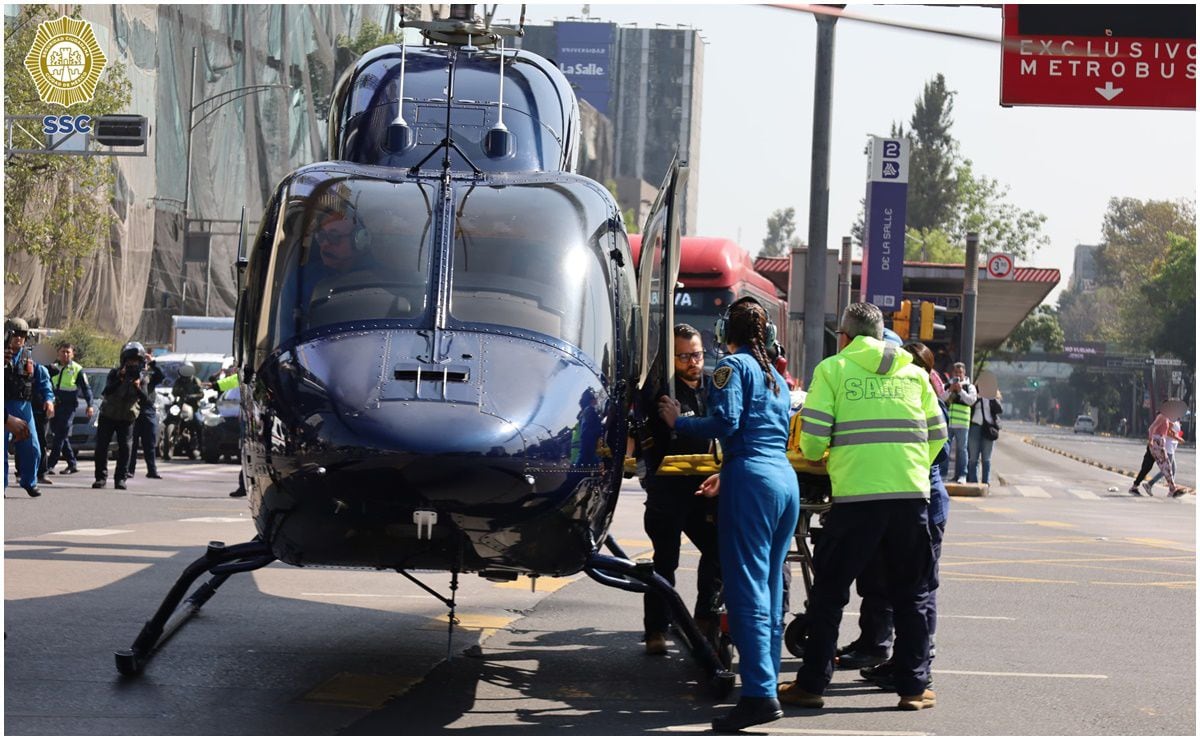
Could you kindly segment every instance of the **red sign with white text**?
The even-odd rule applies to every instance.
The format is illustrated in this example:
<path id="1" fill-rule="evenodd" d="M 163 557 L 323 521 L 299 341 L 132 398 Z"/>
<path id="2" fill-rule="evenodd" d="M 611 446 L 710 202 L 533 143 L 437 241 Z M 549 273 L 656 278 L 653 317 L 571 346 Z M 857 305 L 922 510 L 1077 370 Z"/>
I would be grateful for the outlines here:
<path id="1" fill-rule="evenodd" d="M 1003 5 L 1001 105 L 1196 109 L 1196 45 L 1195 4 L 1183 5 Z"/>

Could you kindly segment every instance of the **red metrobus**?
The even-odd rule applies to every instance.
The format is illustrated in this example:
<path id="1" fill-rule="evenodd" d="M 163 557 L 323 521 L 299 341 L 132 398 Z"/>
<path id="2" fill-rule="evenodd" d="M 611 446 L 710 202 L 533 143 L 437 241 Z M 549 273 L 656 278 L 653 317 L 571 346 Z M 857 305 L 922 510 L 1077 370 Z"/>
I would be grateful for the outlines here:
<path id="1" fill-rule="evenodd" d="M 706 353 L 706 368 L 711 371 L 718 358 L 714 351 L 715 343 L 713 330 L 716 321 L 733 301 L 750 295 L 762 304 L 778 328 L 780 343 L 784 339 L 788 311 L 786 301 L 778 297 L 775 287 L 769 280 L 753 269 L 753 257 L 733 240 L 715 237 L 686 236 L 681 238 L 681 252 L 679 282 L 683 285 L 676 290 L 674 308 L 675 323 L 688 323 L 701 332 Z M 629 234 L 629 240 L 636 265 L 640 254 L 641 234 Z"/>

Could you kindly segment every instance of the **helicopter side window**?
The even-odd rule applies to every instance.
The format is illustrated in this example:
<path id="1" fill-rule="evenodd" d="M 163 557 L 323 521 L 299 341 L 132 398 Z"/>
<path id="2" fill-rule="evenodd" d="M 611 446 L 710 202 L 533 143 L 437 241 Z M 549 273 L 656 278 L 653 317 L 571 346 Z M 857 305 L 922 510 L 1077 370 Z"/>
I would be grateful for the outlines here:
<path id="1" fill-rule="evenodd" d="M 430 266 L 431 204 L 433 197 L 426 186 L 410 183 L 394 183 L 348 178 L 306 187 L 305 198 L 291 192 L 276 245 L 276 254 L 271 267 L 272 294 L 278 296 L 271 318 L 274 347 L 298 334 L 319 327 L 367 320 L 418 319 L 425 313 Z"/>
<path id="2" fill-rule="evenodd" d="M 459 190 L 454 233 L 453 277 L 450 314 L 458 322 L 512 327 L 558 338 L 581 349 L 602 366 L 610 359 L 613 330 L 611 296 L 600 242 L 608 239 L 604 225 L 608 215 L 604 201 L 588 187 L 575 183 L 554 182 Z"/>

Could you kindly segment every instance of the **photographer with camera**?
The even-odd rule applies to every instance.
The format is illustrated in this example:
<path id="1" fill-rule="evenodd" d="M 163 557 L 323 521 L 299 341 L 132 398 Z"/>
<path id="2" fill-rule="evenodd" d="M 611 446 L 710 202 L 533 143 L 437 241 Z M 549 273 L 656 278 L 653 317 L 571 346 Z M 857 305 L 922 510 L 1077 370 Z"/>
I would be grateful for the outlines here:
<path id="1" fill-rule="evenodd" d="M 107 478 L 108 447 L 115 434 L 118 448 L 114 478 L 115 488 L 124 490 L 130 458 L 133 425 L 138 416 L 140 407 L 153 403 L 142 386 L 141 376 L 146 361 L 144 349 L 135 343 L 125 347 L 121 353 L 119 366 L 110 370 L 102 393 L 103 401 L 99 415 L 95 453 L 96 469 L 96 479 L 91 487 L 95 489 L 105 488 Z"/>
<path id="2" fill-rule="evenodd" d="M 965 363 L 955 362 L 951 374 L 939 399 L 948 406 L 950 413 L 949 444 L 954 456 L 954 468 L 953 483 L 967 483 L 968 443 L 968 436 L 971 423 L 972 409 L 978 399 L 978 395 L 974 386 L 967 377 Z M 949 469 L 949 458 L 942 463 L 942 479 L 946 480 Z"/>
<path id="3" fill-rule="evenodd" d="M 147 356 L 146 367 L 142 375 L 143 387 L 151 403 L 141 404 L 138 418 L 134 421 L 131 451 L 128 466 L 128 478 L 134 477 L 139 445 L 142 447 L 147 470 L 146 477 L 152 479 L 158 479 L 162 477 L 157 471 L 156 459 L 158 432 L 158 423 L 156 397 L 156 388 L 165 379 L 165 375 L 152 356 Z M 136 342 L 132 342 L 127 346 L 134 346 L 145 354 L 143 344 Z"/>

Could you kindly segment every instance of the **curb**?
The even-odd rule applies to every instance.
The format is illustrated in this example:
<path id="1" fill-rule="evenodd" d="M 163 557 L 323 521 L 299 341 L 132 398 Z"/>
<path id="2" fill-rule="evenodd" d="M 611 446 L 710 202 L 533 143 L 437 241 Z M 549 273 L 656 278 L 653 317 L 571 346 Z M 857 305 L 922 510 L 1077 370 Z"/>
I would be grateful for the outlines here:
<path id="1" fill-rule="evenodd" d="M 988 496 L 990 490 L 990 486 L 986 484 L 976 483 L 967 483 L 963 484 L 949 483 L 944 483 L 948 493 L 952 497 L 984 497 Z"/>
<path id="2" fill-rule="evenodd" d="M 1023 442 L 1030 445 L 1089 465 L 1132 478 L 1136 480 L 1137 472 L 1098 461 L 1052 447 L 1038 441 L 1032 437 L 1023 437 Z M 1185 486 L 1178 486 L 1186 493 L 1196 495 L 1196 490 Z"/>

